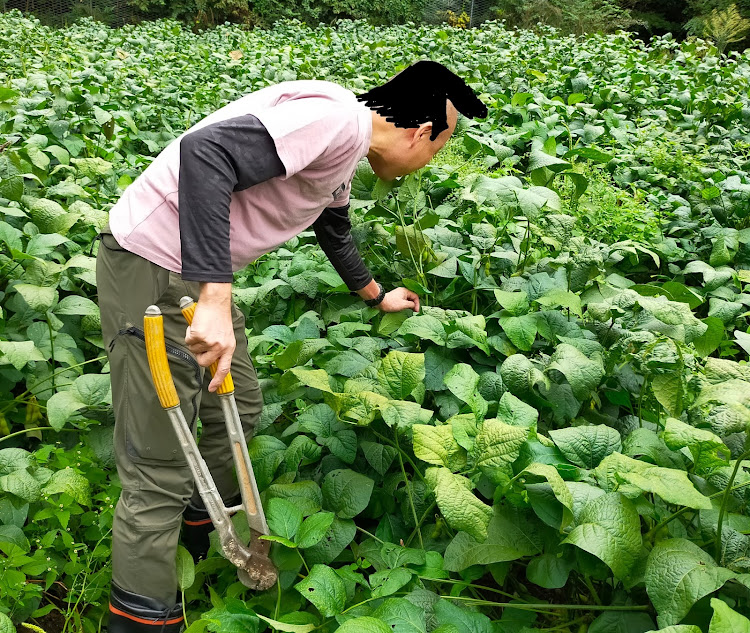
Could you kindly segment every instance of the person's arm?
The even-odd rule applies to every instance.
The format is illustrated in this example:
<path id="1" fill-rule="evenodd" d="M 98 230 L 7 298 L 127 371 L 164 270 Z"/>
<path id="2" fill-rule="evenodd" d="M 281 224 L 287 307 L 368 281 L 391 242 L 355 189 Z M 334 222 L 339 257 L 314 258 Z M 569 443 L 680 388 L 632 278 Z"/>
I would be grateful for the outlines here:
<path id="1" fill-rule="evenodd" d="M 231 283 L 233 278 L 231 265 L 229 211 L 231 194 L 285 173 L 285 169 L 278 156 L 273 139 L 257 118 L 250 114 L 207 125 L 186 135 L 180 141 L 180 162 L 178 196 L 183 280 L 201 281 L 201 291 L 193 321 L 186 331 L 185 343 L 201 365 L 206 367 L 218 360 L 218 370 L 209 386 L 209 391 L 215 391 L 229 372 L 232 355 L 236 345 L 231 313 Z"/>
<path id="2" fill-rule="evenodd" d="M 351 225 L 348 214 L 349 205 L 342 207 L 326 208 L 313 225 L 319 244 L 348 288 L 364 299 L 375 299 L 381 289 L 367 268 L 358 251 L 351 235 Z M 419 299 L 416 294 L 404 288 L 398 288 L 387 293 L 377 308 L 387 312 L 393 312 L 408 308 L 419 311 Z"/>

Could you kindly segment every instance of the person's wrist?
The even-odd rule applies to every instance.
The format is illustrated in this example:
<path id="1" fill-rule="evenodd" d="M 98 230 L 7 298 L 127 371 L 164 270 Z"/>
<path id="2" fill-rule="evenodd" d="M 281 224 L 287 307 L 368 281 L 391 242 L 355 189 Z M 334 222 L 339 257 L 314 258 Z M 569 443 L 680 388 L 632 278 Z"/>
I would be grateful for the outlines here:
<path id="1" fill-rule="evenodd" d="M 385 290 L 380 282 L 376 282 L 379 290 L 378 295 L 371 299 L 364 299 L 364 303 L 369 307 L 375 307 L 379 306 L 382 302 L 386 294 Z"/>

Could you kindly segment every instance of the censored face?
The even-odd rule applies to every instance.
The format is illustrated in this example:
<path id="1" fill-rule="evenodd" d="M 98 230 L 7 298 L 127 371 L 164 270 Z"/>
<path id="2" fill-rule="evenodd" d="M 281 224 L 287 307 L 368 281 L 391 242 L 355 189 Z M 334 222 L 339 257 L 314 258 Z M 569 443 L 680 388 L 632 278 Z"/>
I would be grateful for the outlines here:
<path id="1" fill-rule="evenodd" d="M 383 180 L 391 180 L 413 172 L 426 166 L 446 143 L 455 129 L 457 120 L 457 111 L 449 101 L 447 107 L 447 118 L 448 128 L 442 131 L 434 141 L 430 140 L 432 132 L 432 122 L 424 123 L 416 128 L 398 128 L 394 126 L 396 132 L 394 142 L 387 147 L 380 156 L 370 158 L 371 165 L 376 174 Z"/>

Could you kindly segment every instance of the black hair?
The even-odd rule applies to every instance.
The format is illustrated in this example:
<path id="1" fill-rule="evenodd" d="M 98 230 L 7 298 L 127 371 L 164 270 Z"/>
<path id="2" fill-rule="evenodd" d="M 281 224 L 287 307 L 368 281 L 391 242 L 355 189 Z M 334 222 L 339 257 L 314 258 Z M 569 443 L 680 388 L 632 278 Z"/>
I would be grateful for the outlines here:
<path id="1" fill-rule="evenodd" d="M 399 128 L 412 128 L 429 121 L 433 124 L 430 140 L 434 141 L 441 132 L 448 128 L 446 109 L 446 99 L 450 101 L 460 113 L 470 118 L 483 118 L 487 116 L 487 108 L 478 98 L 465 81 L 441 64 L 433 61 L 425 60 L 414 63 L 383 84 L 355 97 Z"/>

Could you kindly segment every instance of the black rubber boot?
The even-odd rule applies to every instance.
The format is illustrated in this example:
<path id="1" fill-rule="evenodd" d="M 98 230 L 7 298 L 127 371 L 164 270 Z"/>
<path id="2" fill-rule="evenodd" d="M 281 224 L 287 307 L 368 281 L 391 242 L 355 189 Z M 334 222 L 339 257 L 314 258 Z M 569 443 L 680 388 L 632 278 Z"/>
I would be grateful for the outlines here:
<path id="1" fill-rule="evenodd" d="M 183 523 L 181 535 L 182 542 L 186 548 L 191 554 L 196 562 L 200 560 L 205 559 L 210 545 L 209 536 L 214 527 L 206 509 L 196 507 L 189 503 L 183 514 Z"/>
<path id="2" fill-rule="evenodd" d="M 183 525 L 181 535 L 182 542 L 186 548 L 191 554 L 196 562 L 206 558 L 208 550 L 210 546 L 209 535 L 214 528 L 213 524 L 209 516 L 208 512 L 202 504 L 198 507 L 188 503 L 183 513 Z M 242 500 L 241 495 L 239 494 L 224 503 L 228 507 L 232 507 L 240 504 Z"/>
<path id="3" fill-rule="evenodd" d="M 127 591 L 112 583 L 110 595 L 108 633 L 179 633 L 184 630 L 184 624 L 182 604 L 178 602 L 174 607 L 168 607 L 159 601 L 154 599 Z"/>

